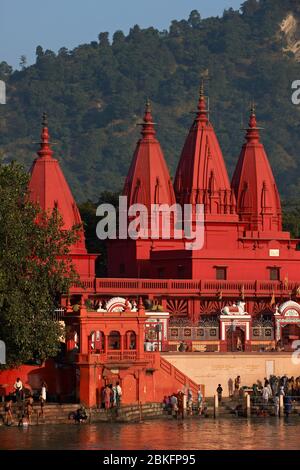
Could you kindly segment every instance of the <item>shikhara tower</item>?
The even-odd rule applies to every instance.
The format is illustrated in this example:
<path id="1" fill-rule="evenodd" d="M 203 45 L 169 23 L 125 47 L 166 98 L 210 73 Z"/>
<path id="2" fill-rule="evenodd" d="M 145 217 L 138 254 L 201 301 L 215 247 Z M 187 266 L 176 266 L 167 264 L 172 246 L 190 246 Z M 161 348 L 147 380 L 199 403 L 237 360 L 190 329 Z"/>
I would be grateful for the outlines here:
<path id="1" fill-rule="evenodd" d="M 40 145 L 40 149 L 37 151 L 38 156 L 34 161 L 30 171 L 31 175 L 29 186 L 31 200 L 40 205 L 41 209 L 49 213 L 56 209 L 61 216 L 63 221 L 63 229 L 68 230 L 75 226 L 80 228 L 78 241 L 70 248 L 70 255 L 80 277 L 93 279 L 95 275 L 95 260 L 98 255 L 89 254 L 86 249 L 84 232 L 81 217 L 77 206 L 68 184 L 64 176 L 59 163 L 57 159 L 53 158 L 48 128 L 47 116 L 44 112 L 43 119 Z"/>

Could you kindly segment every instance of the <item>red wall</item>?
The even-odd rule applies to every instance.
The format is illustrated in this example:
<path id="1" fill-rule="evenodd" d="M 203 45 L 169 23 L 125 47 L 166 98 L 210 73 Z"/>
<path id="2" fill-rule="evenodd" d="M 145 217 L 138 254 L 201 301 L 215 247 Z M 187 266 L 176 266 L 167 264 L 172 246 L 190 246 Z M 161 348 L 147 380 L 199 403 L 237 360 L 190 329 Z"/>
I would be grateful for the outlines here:
<path id="1" fill-rule="evenodd" d="M 24 387 L 34 391 L 40 389 L 43 381 L 46 381 L 48 388 L 48 395 L 61 395 L 61 397 L 72 394 L 74 388 L 75 374 L 74 370 L 72 366 L 59 366 L 52 360 L 47 360 L 43 366 L 31 365 L 23 365 L 17 368 L 0 371 L 0 385 L 2 389 L 4 389 L 5 394 L 8 394 L 14 391 L 14 384 L 18 376 L 21 380 Z"/>

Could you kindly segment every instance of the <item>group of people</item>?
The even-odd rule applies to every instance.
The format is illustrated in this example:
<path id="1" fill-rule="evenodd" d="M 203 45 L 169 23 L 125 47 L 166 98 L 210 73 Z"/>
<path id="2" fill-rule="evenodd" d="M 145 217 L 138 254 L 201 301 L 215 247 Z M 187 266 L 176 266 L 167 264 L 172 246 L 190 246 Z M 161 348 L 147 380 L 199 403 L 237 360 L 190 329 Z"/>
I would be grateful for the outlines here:
<path id="1" fill-rule="evenodd" d="M 185 412 L 185 408 L 187 416 L 193 416 L 194 412 L 198 415 L 202 414 L 204 410 L 204 403 L 203 396 L 200 386 L 197 392 L 196 400 L 194 400 L 193 392 L 190 388 L 185 392 L 181 390 L 169 396 L 165 396 L 163 402 L 164 409 L 172 414 L 176 418 L 180 417 L 184 418 Z"/>
<path id="2" fill-rule="evenodd" d="M 300 395 L 300 377 L 295 378 L 293 377 L 270 375 L 269 379 L 265 378 L 263 382 L 259 380 L 255 383 L 250 388 L 246 387 L 246 391 L 250 392 L 253 404 L 256 408 L 256 413 L 259 415 L 275 414 L 275 416 L 279 416 L 280 402 L 280 396 L 283 396 L 284 412 L 287 417 L 292 411 L 292 403 L 294 399 Z M 244 393 L 244 387 L 241 388 L 241 381 L 240 376 L 238 376 L 234 381 L 234 392 L 232 388 L 233 381 L 230 378 L 228 383 L 229 393 L 230 397 L 237 397 Z M 219 383 L 217 390 L 219 401 L 221 403 L 223 389 Z"/>
<path id="3" fill-rule="evenodd" d="M 262 413 L 267 413 L 272 408 L 274 408 L 274 413 L 277 417 L 279 415 L 280 401 L 280 396 L 283 396 L 284 410 L 285 415 L 288 416 L 292 411 L 292 401 L 298 396 L 300 396 L 300 377 L 295 378 L 293 377 L 288 378 L 287 375 L 281 377 L 279 376 L 271 375 L 269 379 L 265 378 L 263 384 L 259 381 L 252 386 L 254 401 L 257 404 L 260 396 L 262 399 L 262 405 L 258 411 Z"/>
<path id="4" fill-rule="evenodd" d="M 33 413 L 33 409 L 34 399 L 31 393 L 26 397 L 26 396 L 23 384 L 20 378 L 18 377 L 14 385 L 14 390 L 13 395 L 17 404 L 18 426 L 28 426 L 31 422 L 32 417 Z M 12 425 L 14 421 L 13 418 L 13 400 L 11 396 L 6 400 L 4 409 L 5 413 L 4 421 L 7 426 Z M 46 402 L 47 396 L 47 386 L 46 382 L 42 382 L 39 398 L 40 406 L 40 411 L 39 416 L 44 417 L 44 407 Z"/>
<path id="5" fill-rule="evenodd" d="M 102 390 L 101 396 L 101 400 L 102 408 L 104 408 L 107 410 L 113 408 L 119 408 L 121 405 L 122 393 L 122 389 L 119 382 L 115 382 L 117 383 L 115 385 L 111 384 L 106 385 Z"/>

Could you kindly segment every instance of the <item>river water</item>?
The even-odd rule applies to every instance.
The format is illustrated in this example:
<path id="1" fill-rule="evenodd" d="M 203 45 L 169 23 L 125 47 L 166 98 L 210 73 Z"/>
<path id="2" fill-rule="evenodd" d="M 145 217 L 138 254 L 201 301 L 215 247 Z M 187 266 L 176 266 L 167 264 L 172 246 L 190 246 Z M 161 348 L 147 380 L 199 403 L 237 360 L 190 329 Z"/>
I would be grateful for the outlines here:
<path id="1" fill-rule="evenodd" d="M 299 418 L 280 419 L 272 418 L 256 418 L 249 420 L 238 418 L 214 420 L 202 418 L 195 418 L 182 421 L 168 420 L 153 420 L 141 423 L 122 424 L 118 423 L 106 423 L 87 425 L 47 425 L 33 426 L 26 429 L 0 426 L 0 449 L 65 449 L 72 450 L 76 449 L 97 450 L 135 450 L 139 449 L 152 450 L 184 450 L 241 449 L 282 450 L 287 449 L 300 450 L 300 423 Z"/>

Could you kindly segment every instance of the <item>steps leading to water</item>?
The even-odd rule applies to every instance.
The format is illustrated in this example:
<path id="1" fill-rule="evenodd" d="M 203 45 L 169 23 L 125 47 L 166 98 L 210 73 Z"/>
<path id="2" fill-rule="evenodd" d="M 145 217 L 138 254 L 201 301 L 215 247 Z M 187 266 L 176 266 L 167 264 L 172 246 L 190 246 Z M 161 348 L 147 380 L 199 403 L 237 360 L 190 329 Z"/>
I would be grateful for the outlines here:
<path id="1" fill-rule="evenodd" d="M 92 408 L 93 409 L 86 409 L 88 416 L 87 423 L 108 422 L 116 421 L 117 422 L 132 422 L 146 419 L 163 417 L 165 414 L 161 403 L 147 403 L 147 404 L 139 405 L 124 406 L 119 409 L 113 409 L 109 410 Z M 31 425 L 50 424 L 74 424 L 74 419 L 70 419 L 70 415 L 78 410 L 79 404 L 46 404 L 44 408 L 44 416 L 39 415 L 41 410 L 39 404 L 34 404 L 31 420 Z M 18 425 L 21 413 L 20 409 L 15 403 L 13 406 L 13 425 Z M 4 423 L 5 416 L 4 407 L 0 405 L 0 426 Z"/>

